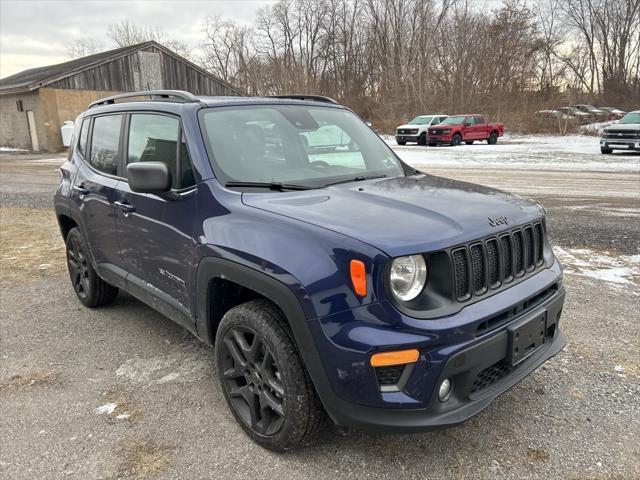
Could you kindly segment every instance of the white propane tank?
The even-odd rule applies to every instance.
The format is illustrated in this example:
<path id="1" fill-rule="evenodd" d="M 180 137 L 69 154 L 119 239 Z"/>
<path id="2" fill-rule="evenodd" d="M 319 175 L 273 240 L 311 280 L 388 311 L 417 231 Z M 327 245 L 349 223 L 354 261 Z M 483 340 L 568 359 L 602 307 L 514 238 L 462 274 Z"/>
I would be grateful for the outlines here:
<path id="1" fill-rule="evenodd" d="M 64 147 L 69 147 L 70 145 L 74 129 L 74 121 L 65 121 L 60 129 L 62 138 L 62 143 Z"/>

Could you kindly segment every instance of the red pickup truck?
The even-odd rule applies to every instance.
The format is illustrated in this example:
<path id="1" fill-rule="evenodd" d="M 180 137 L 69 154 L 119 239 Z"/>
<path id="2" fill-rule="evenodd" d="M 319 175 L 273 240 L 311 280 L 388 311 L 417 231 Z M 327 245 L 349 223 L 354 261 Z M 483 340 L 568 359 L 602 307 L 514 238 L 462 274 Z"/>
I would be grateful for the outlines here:
<path id="1" fill-rule="evenodd" d="M 441 123 L 428 129 L 427 142 L 429 146 L 435 146 L 439 144 L 448 144 L 454 146 L 460 145 L 463 141 L 467 144 L 472 144 L 476 141 L 481 141 L 485 140 L 490 144 L 496 144 L 499 137 L 504 135 L 504 125 L 501 123 L 488 123 L 485 115 L 469 114 L 463 115 L 456 115 L 448 117 Z"/>

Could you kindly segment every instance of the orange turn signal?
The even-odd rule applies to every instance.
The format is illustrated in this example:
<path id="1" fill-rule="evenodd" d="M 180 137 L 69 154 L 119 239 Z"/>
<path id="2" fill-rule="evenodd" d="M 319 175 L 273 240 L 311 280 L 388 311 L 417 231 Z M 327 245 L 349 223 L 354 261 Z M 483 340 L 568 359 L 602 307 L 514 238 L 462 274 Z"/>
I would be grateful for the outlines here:
<path id="1" fill-rule="evenodd" d="M 367 296 L 367 284 L 365 264 L 359 260 L 351 260 L 350 265 L 350 275 L 354 290 L 357 295 L 363 297 Z"/>
<path id="2" fill-rule="evenodd" d="M 418 360 L 419 352 L 417 349 L 412 349 L 408 350 L 394 351 L 378 353 L 371 356 L 370 364 L 374 367 L 378 367 L 398 365 L 414 363 Z"/>

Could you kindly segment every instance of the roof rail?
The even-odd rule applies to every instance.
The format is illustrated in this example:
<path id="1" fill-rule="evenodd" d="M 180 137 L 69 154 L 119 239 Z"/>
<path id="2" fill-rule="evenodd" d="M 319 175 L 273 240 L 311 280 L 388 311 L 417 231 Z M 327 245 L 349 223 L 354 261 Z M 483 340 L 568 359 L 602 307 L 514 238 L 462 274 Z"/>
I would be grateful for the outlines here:
<path id="1" fill-rule="evenodd" d="M 97 106 L 107 105 L 116 103 L 116 100 L 137 97 L 144 97 L 148 96 L 151 100 L 160 101 L 165 101 L 170 99 L 174 99 L 186 103 L 196 103 L 201 101 L 198 98 L 189 92 L 177 90 L 151 90 L 147 91 L 129 92 L 108 97 L 94 101 L 88 106 L 91 108 Z"/>
<path id="2" fill-rule="evenodd" d="M 338 104 L 337 101 L 329 97 L 317 95 L 295 94 L 290 94 L 286 95 L 272 95 L 267 97 L 270 98 L 290 99 L 301 100 L 307 100 L 328 103 L 334 104 Z"/>

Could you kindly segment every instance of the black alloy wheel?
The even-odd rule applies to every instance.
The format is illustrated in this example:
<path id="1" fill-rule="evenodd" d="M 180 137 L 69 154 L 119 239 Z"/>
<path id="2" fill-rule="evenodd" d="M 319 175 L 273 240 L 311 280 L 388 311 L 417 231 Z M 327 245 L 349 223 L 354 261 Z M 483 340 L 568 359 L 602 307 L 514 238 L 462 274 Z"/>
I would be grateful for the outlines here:
<path id="1" fill-rule="evenodd" d="M 284 387 L 282 381 L 280 370 L 270 349 L 260 336 L 251 328 L 244 326 L 236 326 L 226 332 L 222 344 L 222 369 L 220 373 L 232 406 L 245 424 L 258 434 L 264 436 L 272 436 L 279 432 L 283 425 L 285 414 Z"/>

